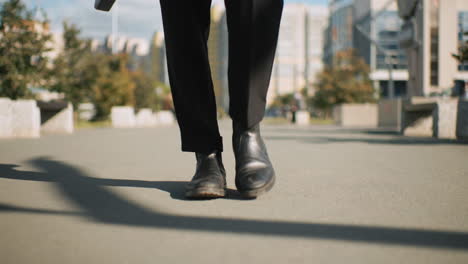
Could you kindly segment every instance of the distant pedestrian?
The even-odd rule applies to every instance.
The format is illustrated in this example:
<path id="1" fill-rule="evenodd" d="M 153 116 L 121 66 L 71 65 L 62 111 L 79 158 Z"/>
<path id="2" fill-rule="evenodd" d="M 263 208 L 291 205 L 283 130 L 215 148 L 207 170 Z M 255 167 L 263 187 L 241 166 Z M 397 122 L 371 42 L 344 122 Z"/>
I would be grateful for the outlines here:
<path id="1" fill-rule="evenodd" d="M 292 123 L 296 123 L 296 113 L 298 109 L 297 105 L 294 103 L 293 103 L 290 108 L 291 114 L 291 121 Z"/>

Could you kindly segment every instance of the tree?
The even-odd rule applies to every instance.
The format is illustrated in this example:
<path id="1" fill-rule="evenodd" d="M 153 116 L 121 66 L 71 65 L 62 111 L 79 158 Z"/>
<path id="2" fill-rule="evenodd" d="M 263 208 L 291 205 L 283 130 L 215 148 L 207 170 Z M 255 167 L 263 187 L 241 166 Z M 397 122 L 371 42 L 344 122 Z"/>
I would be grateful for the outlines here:
<path id="1" fill-rule="evenodd" d="M 156 92 L 156 86 L 154 81 L 143 71 L 140 70 L 132 73 L 132 81 L 134 82 L 135 86 L 134 94 L 135 98 L 135 109 L 147 108 L 151 108 L 153 110 L 158 110 L 158 96 Z"/>
<path id="2" fill-rule="evenodd" d="M 47 46 L 52 37 L 48 32 L 48 22 L 46 18 L 42 19 L 34 18 L 32 10 L 28 10 L 21 0 L 9 0 L 1 5 L 0 16 L 0 96 L 5 96 L 14 99 L 22 98 L 31 96 L 30 87 L 35 85 L 39 85 L 44 81 L 44 77 L 47 69 L 47 58 L 44 53 L 51 50 Z"/>
<path id="3" fill-rule="evenodd" d="M 363 59 L 357 56 L 353 50 L 347 50 L 349 51 L 338 52 L 331 66 L 327 66 L 318 75 L 317 89 L 313 98 L 311 99 L 313 106 L 324 111 L 326 114 L 330 114 L 332 107 L 337 104 L 348 103 L 363 103 L 375 101 L 374 94 L 374 90 L 369 75 L 369 68 Z"/>
<path id="4" fill-rule="evenodd" d="M 65 99 L 71 102 L 76 109 L 79 103 L 90 99 L 91 93 L 92 92 L 91 87 L 97 80 L 98 76 L 95 74 L 100 72 L 98 71 L 90 71 L 89 67 L 94 63 L 95 57 L 91 52 L 89 39 L 87 40 L 80 38 L 80 34 L 81 30 L 75 25 L 64 22 L 63 25 L 63 36 L 64 46 L 63 50 L 55 60 L 53 69 L 50 73 L 50 86 L 51 90 L 64 93 Z"/>
<path id="5" fill-rule="evenodd" d="M 54 62 L 54 69 L 50 72 L 51 78 L 51 83 L 50 87 L 52 90 L 64 93 L 66 99 L 73 103 L 76 110 L 79 103 L 88 101 L 93 103 L 96 109 L 96 114 L 93 120 L 100 120 L 107 119 L 113 106 L 126 105 L 135 105 L 135 96 L 134 91 L 136 83 L 145 86 L 146 84 L 145 79 L 132 78 L 132 73 L 128 70 L 130 62 L 129 57 L 125 54 L 112 54 L 92 52 L 89 40 L 85 39 L 80 36 L 81 30 L 75 25 L 65 22 L 63 25 L 63 32 L 64 48 Z"/>
<path id="6" fill-rule="evenodd" d="M 275 108 L 279 108 L 290 107 L 294 104 L 296 103 L 294 96 L 294 93 L 289 93 L 285 94 L 276 96 L 274 100 L 271 104 L 270 107 Z"/>
<path id="7" fill-rule="evenodd" d="M 134 82 L 132 81 L 130 73 L 127 67 L 128 63 L 128 56 L 125 54 L 110 55 L 104 54 L 94 54 L 95 58 L 89 66 L 89 71 L 97 74 L 97 81 L 92 86 L 92 101 L 96 108 L 96 115 L 93 120 L 100 120 L 105 119 L 109 116 L 112 106 L 118 106 L 127 105 L 134 106 L 135 102 L 134 92 L 135 86 Z"/>

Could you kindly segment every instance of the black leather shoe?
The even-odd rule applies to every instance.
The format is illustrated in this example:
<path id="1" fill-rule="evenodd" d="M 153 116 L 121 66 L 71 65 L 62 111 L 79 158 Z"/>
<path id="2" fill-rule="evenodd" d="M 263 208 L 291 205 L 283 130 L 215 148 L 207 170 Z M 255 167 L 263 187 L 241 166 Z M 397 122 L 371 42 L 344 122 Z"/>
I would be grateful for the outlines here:
<path id="1" fill-rule="evenodd" d="M 236 186 L 241 195 L 247 198 L 254 198 L 268 191 L 273 187 L 275 180 L 275 173 L 267 153 L 266 147 L 260 134 L 259 124 L 247 129 L 233 123 L 233 146 L 236 163 L 236 173 L 235 180 Z"/>
<path id="2" fill-rule="evenodd" d="M 209 154 L 196 153 L 196 158 L 197 162 L 195 174 L 190 182 L 186 186 L 186 191 L 185 196 L 188 198 L 216 198 L 225 196 L 226 180 L 226 175 L 220 152 L 214 152 Z"/>

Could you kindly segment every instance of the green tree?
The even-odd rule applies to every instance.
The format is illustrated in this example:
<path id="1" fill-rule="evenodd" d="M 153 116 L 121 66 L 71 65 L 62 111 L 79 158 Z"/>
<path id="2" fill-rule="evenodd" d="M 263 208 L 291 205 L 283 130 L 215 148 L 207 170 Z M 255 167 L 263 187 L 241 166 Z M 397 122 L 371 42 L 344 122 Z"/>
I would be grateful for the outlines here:
<path id="1" fill-rule="evenodd" d="M 66 99 L 72 103 L 76 109 L 79 103 L 90 99 L 92 90 L 91 87 L 97 80 L 99 71 L 91 71 L 89 68 L 96 64 L 92 61 L 96 60 L 95 56 L 91 52 L 89 40 L 81 39 L 80 34 L 81 30 L 75 25 L 64 22 L 63 25 L 63 36 L 64 46 L 63 50 L 55 60 L 53 69 L 50 73 L 50 86 L 51 90 L 64 93 Z"/>
<path id="2" fill-rule="evenodd" d="M 295 103 L 294 93 L 289 93 L 282 95 L 278 95 L 274 100 L 271 105 L 273 107 L 279 107 L 290 106 Z"/>
<path id="3" fill-rule="evenodd" d="M 339 52 L 336 56 L 332 65 L 326 67 L 317 76 L 318 81 L 316 85 L 317 89 L 315 94 L 311 101 L 314 107 L 323 110 L 327 115 L 331 113 L 332 107 L 337 104 L 348 103 L 363 103 L 375 101 L 374 94 L 374 90 L 369 75 L 369 67 L 362 58 L 358 57 L 352 49 L 347 51 Z"/>
<path id="4" fill-rule="evenodd" d="M 112 106 L 121 106 L 125 105 L 134 106 L 135 102 L 135 98 L 134 94 L 135 84 L 132 80 L 130 72 L 127 67 L 129 59 L 126 54 L 109 55 L 105 54 L 95 54 L 95 58 L 89 66 L 89 71 L 94 71 L 97 75 L 97 81 L 92 86 L 92 101 L 96 108 L 96 115 L 93 120 L 102 120 L 108 118 Z"/>
<path id="5" fill-rule="evenodd" d="M 44 53 L 51 50 L 47 46 L 52 37 L 48 32 L 49 25 L 46 18 L 42 19 L 34 18 L 33 11 L 28 9 L 21 0 L 10 0 L 3 3 L 0 12 L 0 97 L 5 96 L 14 99 L 30 97 L 31 93 L 29 87 L 42 84 L 47 70 L 47 58 Z"/>

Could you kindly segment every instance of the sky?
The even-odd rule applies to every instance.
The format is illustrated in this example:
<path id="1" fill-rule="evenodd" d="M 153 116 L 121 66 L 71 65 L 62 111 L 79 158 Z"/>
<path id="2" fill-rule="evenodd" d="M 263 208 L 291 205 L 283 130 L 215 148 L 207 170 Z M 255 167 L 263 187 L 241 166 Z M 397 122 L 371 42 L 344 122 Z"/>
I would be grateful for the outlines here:
<path id="1" fill-rule="evenodd" d="M 62 21 L 67 20 L 79 26 L 82 30 L 83 36 L 99 39 L 102 39 L 112 31 L 112 17 L 111 12 L 96 11 L 94 8 L 94 0 L 23 0 L 28 7 L 33 7 L 38 6 L 44 9 L 51 24 L 52 31 L 57 32 L 61 32 L 62 26 Z M 154 32 L 158 31 L 162 31 L 162 26 L 159 2 L 158 0 L 117 0 L 119 16 L 118 25 L 119 35 L 138 38 L 150 39 Z M 290 3 L 303 3 L 326 6 L 329 0 L 284 0 L 285 4 Z M 213 3 L 217 3 L 222 4 L 224 0 L 213 0 Z M 8 0 L 0 0 L 1 5 Z M 189 1 L 197 1 L 195 0 L 186 0 Z"/>

